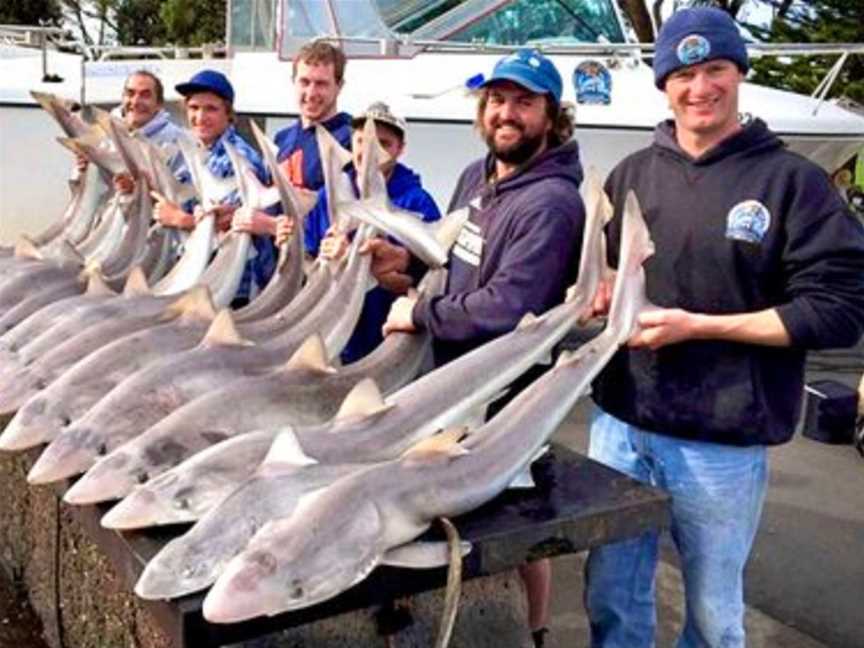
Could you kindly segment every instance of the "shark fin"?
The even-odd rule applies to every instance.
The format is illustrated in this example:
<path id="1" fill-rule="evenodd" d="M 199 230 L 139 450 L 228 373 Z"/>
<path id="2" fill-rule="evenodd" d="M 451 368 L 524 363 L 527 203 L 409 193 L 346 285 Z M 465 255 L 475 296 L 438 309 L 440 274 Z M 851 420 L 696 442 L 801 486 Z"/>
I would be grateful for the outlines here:
<path id="1" fill-rule="evenodd" d="M 356 384 L 344 399 L 335 418 L 337 420 L 352 417 L 365 417 L 384 412 L 393 407 L 385 402 L 378 386 L 374 379 L 367 377 Z"/>
<path id="2" fill-rule="evenodd" d="M 382 564 L 397 567 L 420 569 L 425 569 L 441 567 L 449 565 L 449 551 L 448 542 L 413 542 L 395 547 L 387 551 L 382 558 Z M 463 558 L 470 553 L 472 546 L 470 542 L 462 541 L 460 545 L 460 553 Z"/>
<path id="3" fill-rule="evenodd" d="M 101 271 L 101 266 L 97 263 L 90 265 L 83 271 L 82 275 L 87 277 L 87 285 L 84 293 L 91 296 L 113 296 L 117 294 L 106 282 Z"/>
<path id="4" fill-rule="evenodd" d="M 525 466 L 524 470 L 513 479 L 507 487 L 511 489 L 528 489 L 537 487 L 532 475 L 530 466 L 541 457 L 549 451 L 549 445 L 545 444 L 536 452 L 529 463 Z"/>
<path id="5" fill-rule="evenodd" d="M 435 237 L 445 250 L 449 250 L 456 241 L 465 223 L 468 219 L 470 212 L 469 207 L 464 207 L 447 214 L 433 225 L 433 229 Z"/>
<path id="6" fill-rule="evenodd" d="M 21 258 L 26 258 L 38 260 L 44 259 L 44 255 L 39 251 L 35 243 L 29 238 L 23 235 L 18 238 L 14 247 L 14 256 Z"/>
<path id="7" fill-rule="evenodd" d="M 467 433 L 469 428 L 465 425 L 448 428 L 433 436 L 420 441 L 404 452 L 402 457 L 408 459 L 419 459 L 439 457 L 458 457 L 469 453 L 459 442 Z"/>
<path id="8" fill-rule="evenodd" d="M 123 296 L 128 297 L 144 296 L 152 294 L 143 271 L 141 267 L 136 265 L 130 272 L 125 283 L 123 291 Z"/>
<path id="9" fill-rule="evenodd" d="M 540 319 L 534 313 L 529 311 L 522 317 L 517 325 L 517 330 L 531 327 L 536 322 Z"/>
<path id="10" fill-rule="evenodd" d="M 59 244 L 56 249 L 55 257 L 55 261 L 62 266 L 77 267 L 81 267 L 85 266 L 85 259 L 71 243 L 64 238 Z"/>
<path id="11" fill-rule="evenodd" d="M 261 465 L 264 469 L 278 464 L 280 466 L 285 467 L 289 466 L 298 467 L 313 465 L 318 463 L 318 461 L 306 455 L 299 443 L 295 434 L 290 427 L 285 427 L 279 431 Z"/>
<path id="12" fill-rule="evenodd" d="M 327 356 L 324 341 L 319 333 L 315 333 L 309 336 L 291 357 L 285 367 L 285 369 L 296 369 L 301 368 L 312 369 L 328 373 L 334 373 L 335 369 L 328 364 Z"/>
<path id="13" fill-rule="evenodd" d="M 202 320 L 211 322 L 216 318 L 217 312 L 208 287 L 202 284 L 194 286 L 183 295 L 166 307 L 161 319 L 165 321 L 180 317 L 191 319 Z"/>
<path id="14" fill-rule="evenodd" d="M 243 338 L 237 329 L 232 315 L 230 309 L 223 309 L 216 316 L 212 322 L 202 341 L 200 346 L 235 345 L 239 345 L 252 346 L 252 342 Z"/>

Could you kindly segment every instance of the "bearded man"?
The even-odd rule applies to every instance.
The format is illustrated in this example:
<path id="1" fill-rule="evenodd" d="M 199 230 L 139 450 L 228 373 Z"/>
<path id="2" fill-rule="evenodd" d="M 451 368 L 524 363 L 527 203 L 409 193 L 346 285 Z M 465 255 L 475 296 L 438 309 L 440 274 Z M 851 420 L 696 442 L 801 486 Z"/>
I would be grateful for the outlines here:
<path id="1" fill-rule="evenodd" d="M 384 327 L 385 332 L 429 330 L 432 334 L 437 367 L 513 329 L 527 312 L 540 314 L 563 301 L 566 289 L 577 276 L 585 213 L 578 189 L 583 176 L 576 141 L 570 141 L 573 131 L 573 116 L 561 103 L 562 80 L 553 63 L 536 50 L 522 49 L 498 62 L 491 77 L 480 85 L 476 124 L 489 149 L 488 156 L 469 165 L 462 174 L 449 207 L 451 211 L 471 204 L 471 213 L 450 255 L 448 284 L 444 295 L 427 297 L 411 295 L 395 301 Z M 528 595 L 529 623 L 535 646 L 542 646 L 548 617 L 549 561 L 543 560 L 524 565 L 521 571 Z M 366 244 L 373 254 L 373 272 L 381 282 L 393 281 L 393 275 L 417 274 L 411 271 L 416 263 L 406 250 L 379 239 Z M 538 365 L 515 383 L 505 398 L 509 399 L 547 368 Z M 503 405 L 502 399 L 490 406 L 489 417 Z"/>

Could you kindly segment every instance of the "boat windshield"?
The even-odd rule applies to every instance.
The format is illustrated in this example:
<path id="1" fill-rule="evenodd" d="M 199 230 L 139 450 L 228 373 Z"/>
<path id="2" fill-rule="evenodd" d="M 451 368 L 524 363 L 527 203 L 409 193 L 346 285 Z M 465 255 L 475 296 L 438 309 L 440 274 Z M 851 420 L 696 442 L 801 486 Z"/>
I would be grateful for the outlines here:
<path id="1" fill-rule="evenodd" d="M 393 56 L 396 50 L 390 44 L 403 42 L 398 55 L 409 55 L 432 42 L 470 43 L 503 46 L 517 46 L 528 44 L 564 46 L 576 44 L 623 43 L 625 39 L 619 16 L 612 0 L 231 0 L 231 47 L 262 48 L 273 42 L 275 32 L 275 2 L 281 2 L 280 55 L 290 58 L 304 42 L 316 37 L 340 38 L 348 56 Z"/>
<path id="2" fill-rule="evenodd" d="M 625 39 L 617 13 L 611 0 L 469 0 L 441 2 L 430 1 L 398 2 L 394 0 L 377 0 L 383 17 L 391 28 L 401 33 L 407 33 L 416 39 L 429 39 L 497 45 L 549 44 L 563 45 L 605 42 L 622 43 Z M 390 5 L 398 5 L 402 11 L 396 13 Z M 406 5 L 411 5 L 415 11 L 408 13 Z"/>

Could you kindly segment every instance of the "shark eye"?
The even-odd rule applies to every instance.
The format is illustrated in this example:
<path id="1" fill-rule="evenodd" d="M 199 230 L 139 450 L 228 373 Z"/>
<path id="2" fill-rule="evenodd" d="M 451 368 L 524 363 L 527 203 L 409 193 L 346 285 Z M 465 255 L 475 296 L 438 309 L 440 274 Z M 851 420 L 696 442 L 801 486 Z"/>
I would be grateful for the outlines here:
<path id="1" fill-rule="evenodd" d="M 107 454 L 107 448 L 106 444 L 102 441 L 97 448 L 97 453 L 99 456 L 103 456 Z"/>
<path id="2" fill-rule="evenodd" d="M 184 497 L 175 497 L 173 501 L 174 506 L 179 509 L 184 510 L 189 509 L 189 501 Z"/>
<path id="3" fill-rule="evenodd" d="M 304 594 L 304 590 L 302 586 L 302 581 L 296 580 L 291 581 L 289 589 L 289 597 L 293 599 L 298 599 L 302 598 Z"/>
<path id="4" fill-rule="evenodd" d="M 60 422 L 62 426 L 66 427 L 70 425 L 72 421 L 70 417 L 66 416 L 61 416 L 60 418 Z"/>
<path id="5" fill-rule="evenodd" d="M 148 481 L 149 477 L 148 473 L 144 471 L 142 471 L 137 474 L 137 480 L 139 484 L 142 484 Z"/>

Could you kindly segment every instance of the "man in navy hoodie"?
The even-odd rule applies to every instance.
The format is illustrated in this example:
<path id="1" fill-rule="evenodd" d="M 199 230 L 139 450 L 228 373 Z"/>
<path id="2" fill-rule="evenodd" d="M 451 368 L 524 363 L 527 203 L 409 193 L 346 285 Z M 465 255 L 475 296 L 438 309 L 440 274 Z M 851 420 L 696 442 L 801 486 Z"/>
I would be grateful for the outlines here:
<path id="1" fill-rule="evenodd" d="M 678 11 L 664 25 L 658 37 L 654 65 L 656 87 L 664 91 L 675 118 L 658 125 L 653 145 L 626 158 L 612 172 L 605 187 L 617 210 L 609 229 L 609 251 L 618 250 L 622 208 L 628 191 L 635 191 L 657 250 L 645 265 L 648 299 L 661 308 L 639 317 L 640 330 L 595 381 L 593 396 L 598 407 L 591 423 L 589 456 L 645 482 L 659 486 L 671 495 L 671 534 L 681 558 L 687 614 L 677 648 L 744 648 L 743 572 L 758 525 L 767 482 L 766 447 L 789 441 L 801 411 L 805 354 L 808 349 L 854 345 L 864 329 L 864 235 L 822 170 L 786 148 L 761 120 L 739 117 L 738 90 L 749 65 L 745 45 L 733 20 L 722 10 L 702 8 Z M 637 539 L 592 550 L 586 567 L 586 602 L 594 648 L 629 648 L 654 646 L 654 575 L 658 554 L 658 534 L 649 533 Z"/>
<path id="2" fill-rule="evenodd" d="M 396 301 L 385 325 L 385 332 L 424 330 L 432 332 L 436 365 L 441 365 L 514 328 L 526 313 L 540 314 L 563 301 L 566 289 L 577 275 L 585 213 L 578 189 L 583 176 L 576 141 L 570 141 L 573 130 L 572 114 L 561 105 L 562 80 L 553 63 L 536 50 L 522 49 L 498 62 L 491 77 L 480 85 L 476 123 L 490 150 L 487 156 L 465 168 L 450 204 L 450 211 L 472 204 L 471 214 L 450 255 L 448 284 L 444 295 L 432 297 L 403 297 Z M 542 646 L 548 615 L 549 563 L 543 559 L 521 568 L 528 596 L 529 622 L 536 646 Z M 410 263 L 407 252 L 393 249 L 380 242 L 370 242 L 374 252 L 373 271 L 384 276 L 408 272 Z M 514 384 L 510 397 L 539 374 L 543 368 L 536 368 Z"/>

